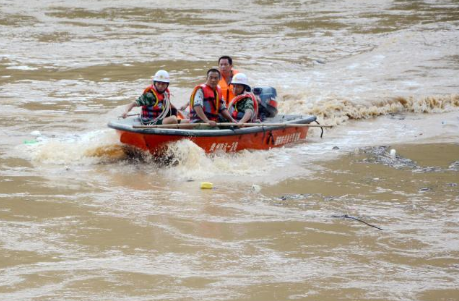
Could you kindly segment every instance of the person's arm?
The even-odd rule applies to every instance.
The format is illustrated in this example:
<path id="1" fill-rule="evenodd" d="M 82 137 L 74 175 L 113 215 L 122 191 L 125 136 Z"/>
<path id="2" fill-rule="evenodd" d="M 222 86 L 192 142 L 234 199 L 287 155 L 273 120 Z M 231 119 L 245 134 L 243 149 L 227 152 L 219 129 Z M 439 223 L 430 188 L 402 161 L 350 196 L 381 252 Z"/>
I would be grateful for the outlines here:
<path id="1" fill-rule="evenodd" d="M 180 111 L 181 109 L 182 111 L 186 110 L 186 109 L 190 104 L 189 100 L 188 102 L 180 107 Z"/>
<path id="2" fill-rule="evenodd" d="M 123 117 L 121 118 L 126 118 L 128 114 L 133 108 L 137 106 L 137 102 L 135 101 L 131 103 L 126 106 L 125 112 L 121 115 Z"/>
<path id="3" fill-rule="evenodd" d="M 244 115 L 240 121 L 237 123 L 245 123 L 247 122 L 252 118 L 253 112 L 251 109 L 247 109 L 244 114 Z"/>
<path id="4" fill-rule="evenodd" d="M 209 120 L 205 114 L 203 110 L 202 106 L 198 105 L 196 106 L 194 106 L 194 110 L 198 116 L 203 122 L 208 123 L 212 126 L 216 126 L 216 122 L 214 121 Z"/>
<path id="5" fill-rule="evenodd" d="M 220 114 L 226 119 L 231 122 L 236 123 L 236 120 L 234 120 L 227 109 L 224 99 L 222 98 L 220 101 L 220 107 L 219 114 Z"/>
<path id="6" fill-rule="evenodd" d="M 225 108 L 224 110 L 219 113 L 229 121 L 233 123 L 236 123 L 236 119 L 235 121 L 229 113 L 227 109 Z"/>

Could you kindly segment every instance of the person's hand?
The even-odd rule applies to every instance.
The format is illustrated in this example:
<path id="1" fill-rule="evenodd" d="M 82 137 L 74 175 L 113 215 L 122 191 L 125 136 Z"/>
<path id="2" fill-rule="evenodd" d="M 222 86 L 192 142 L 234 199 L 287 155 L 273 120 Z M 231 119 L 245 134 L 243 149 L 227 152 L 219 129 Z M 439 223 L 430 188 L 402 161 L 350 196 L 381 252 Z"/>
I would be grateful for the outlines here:
<path id="1" fill-rule="evenodd" d="M 217 125 L 216 121 L 210 120 L 207 122 L 210 126 L 214 127 L 218 126 Z"/>
<path id="2" fill-rule="evenodd" d="M 120 116 L 124 119 L 127 117 L 128 113 L 126 112 L 125 112 Z"/>

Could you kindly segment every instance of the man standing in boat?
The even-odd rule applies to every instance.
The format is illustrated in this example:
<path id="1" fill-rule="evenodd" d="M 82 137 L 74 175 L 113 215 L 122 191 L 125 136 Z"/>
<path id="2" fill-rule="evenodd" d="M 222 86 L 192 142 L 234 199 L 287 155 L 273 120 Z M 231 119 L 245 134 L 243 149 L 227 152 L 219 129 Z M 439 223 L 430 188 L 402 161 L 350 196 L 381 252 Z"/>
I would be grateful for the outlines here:
<path id="1" fill-rule="evenodd" d="M 215 127 L 220 115 L 231 122 L 236 122 L 230 115 L 226 107 L 225 101 L 222 97 L 222 93 L 218 83 L 221 77 L 219 70 L 212 68 L 207 71 L 207 79 L 205 84 L 202 84 L 195 87 L 190 98 L 190 122 L 193 123 L 201 123 L 199 122 L 209 123 L 210 126 Z"/>
<path id="2" fill-rule="evenodd" d="M 177 116 L 176 118 L 177 110 L 170 104 L 170 93 L 168 87 L 170 82 L 170 78 L 168 72 L 164 70 L 158 70 L 153 78 L 153 84 L 145 89 L 142 95 L 138 99 L 127 106 L 125 111 L 122 115 L 123 118 L 126 118 L 128 114 L 134 107 L 139 106 L 141 107 L 141 120 L 143 124 L 154 124 L 158 125 L 163 124 L 177 124 Z"/>
<path id="3" fill-rule="evenodd" d="M 218 61 L 219 70 L 221 74 L 221 78 L 218 83 L 222 91 L 223 98 L 225 99 L 227 106 L 234 97 L 233 88 L 232 82 L 233 78 L 239 71 L 233 69 L 233 62 L 231 56 L 221 56 Z"/>
<path id="4" fill-rule="evenodd" d="M 257 118 L 258 110 L 258 104 L 257 100 L 255 96 L 251 91 L 251 89 L 248 83 L 248 79 L 246 75 L 242 73 L 239 73 L 234 76 L 232 81 L 233 91 L 235 97 L 231 100 L 228 108 L 229 112 L 233 119 L 237 120 L 238 123 L 255 122 Z"/>

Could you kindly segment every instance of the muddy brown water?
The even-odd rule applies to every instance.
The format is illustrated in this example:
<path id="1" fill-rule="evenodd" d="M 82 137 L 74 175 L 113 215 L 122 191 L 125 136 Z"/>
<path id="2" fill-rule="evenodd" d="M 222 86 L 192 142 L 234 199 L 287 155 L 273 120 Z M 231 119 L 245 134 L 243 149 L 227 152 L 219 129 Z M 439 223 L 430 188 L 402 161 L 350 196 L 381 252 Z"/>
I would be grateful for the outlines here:
<path id="1" fill-rule="evenodd" d="M 173 1 L 138 1 L 129 4 L 118 1 L 0 1 L 0 300 L 335 300 L 459 300 L 459 130 L 458 59 L 459 5 L 457 1 L 251 1 Z M 127 158 L 115 132 L 105 126 L 108 121 L 118 118 L 126 105 L 140 95 L 157 69 L 167 69 L 171 75 L 172 102 L 179 106 L 186 102 L 195 84 L 202 83 L 206 69 L 215 66 L 218 56 L 232 54 L 236 68 L 246 73 L 252 85 L 277 87 L 280 113 L 316 115 L 321 123 L 335 125 L 320 139 L 318 129 L 311 129 L 307 141 L 264 152 L 249 151 L 209 156 L 188 140 L 170 146 L 176 165 L 163 165 L 146 155 Z M 200 190 L 200 182 L 212 182 L 214 189 Z"/>

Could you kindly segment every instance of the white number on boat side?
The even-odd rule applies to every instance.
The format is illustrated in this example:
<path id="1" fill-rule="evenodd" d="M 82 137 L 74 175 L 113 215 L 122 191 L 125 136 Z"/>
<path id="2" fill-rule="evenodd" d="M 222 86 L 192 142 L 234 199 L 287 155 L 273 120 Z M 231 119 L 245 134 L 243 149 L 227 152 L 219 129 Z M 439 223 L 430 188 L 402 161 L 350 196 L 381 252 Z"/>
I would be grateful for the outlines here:
<path id="1" fill-rule="evenodd" d="M 293 133 L 286 135 L 278 136 L 275 138 L 275 142 L 274 145 L 280 145 L 288 143 L 296 142 L 296 141 L 300 140 L 300 133 Z"/>
<path id="2" fill-rule="evenodd" d="M 238 144 L 238 142 L 234 142 L 230 143 L 213 143 L 211 146 L 209 151 L 212 152 L 219 151 L 219 150 L 227 152 L 235 152 L 237 148 Z"/>

